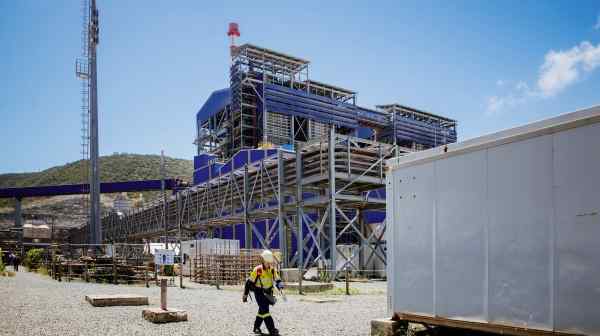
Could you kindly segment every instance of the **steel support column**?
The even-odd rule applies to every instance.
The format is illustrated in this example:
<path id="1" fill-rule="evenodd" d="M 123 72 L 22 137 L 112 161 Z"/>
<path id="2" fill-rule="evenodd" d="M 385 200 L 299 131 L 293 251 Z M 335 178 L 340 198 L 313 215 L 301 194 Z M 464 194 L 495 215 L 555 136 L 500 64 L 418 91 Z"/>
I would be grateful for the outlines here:
<path id="1" fill-rule="evenodd" d="M 337 253 L 336 244 L 337 239 L 336 228 L 336 192 L 335 169 L 335 151 L 336 141 L 335 126 L 331 124 L 329 132 L 328 154 L 329 180 L 329 242 L 330 246 L 329 250 L 330 254 L 330 260 L 331 278 L 333 281 L 336 277 L 336 251 Z"/>
<path id="2" fill-rule="evenodd" d="M 243 208 L 243 220 L 245 228 L 245 248 L 252 248 L 252 227 L 253 223 L 251 223 L 248 216 L 249 196 L 250 188 L 249 184 L 248 167 L 247 163 L 244 168 L 243 183 L 243 198 L 242 196 L 243 202 L 242 206 Z M 235 225 L 234 228 L 235 231 Z"/>
<path id="3" fill-rule="evenodd" d="M 360 271 L 364 276 L 364 271 L 366 268 L 366 260 L 365 256 L 367 244 L 371 243 L 369 242 L 365 242 L 365 240 L 361 239 L 360 243 L 359 254 L 359 267 Z M 366 230 L 365 218 L 364 213 L 360 212 L 357 214 L 358 218 L 358 226 L 362 236 L 364 237 L 368 237 Z M 356 210 L 359 211 L 361 210 Z"/>
<path id="4" fill-rule="evenodd" d="M 279 242 L 283 265 L 284 269 L 288 267 L 289 258 L 288 249 L 287 228 L 287 224 L 285 218 L 284 208 L 285 196 L 285 191 L 284 164 L 281 150 L 277 150 L 277 155 L 278 188 L 277 192 L 278 210 L 279 238 Z"/>
<path id="5" fill-rule="evenodd" d="M 295 163 L 296 171 L 296 210 L 297 230 L 296 234 L 297 242 L 297 259 L 300 279 L 303 274 L 303 255 L 304 251 L 303 226 L 303 216 L 302 176 L 302 155 L 301 146 L 302 145 L 298 144 L 296 150 L 296 159 Z"/>

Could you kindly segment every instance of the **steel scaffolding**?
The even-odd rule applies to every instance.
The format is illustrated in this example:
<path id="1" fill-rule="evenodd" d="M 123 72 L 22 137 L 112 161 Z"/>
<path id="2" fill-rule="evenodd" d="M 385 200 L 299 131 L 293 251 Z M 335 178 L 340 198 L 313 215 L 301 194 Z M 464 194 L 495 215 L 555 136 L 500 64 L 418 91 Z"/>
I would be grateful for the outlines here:
<path id="1" fill-rule="evenodd" d="M 375 230 L 365 222 L 363 212 L 367 210 L 385 210 L 385 200 L 374 196 L 374 191 L 385 187 L 385 159 L 392 156 L 395 148 L 391 145 L 335 133 L 335 129 L 331 126 L 328 136 L 306 142 L 294 152 L 280 149 L 260 160 L 255 161 L 247 160 L 243 166 L 215 177 L 204 183 L 182 191 L 166 199 L 160 199 L 143 208 L 132 210 L 125 214 L 111 214 L 103 219 L 104 240 L 111 242 L 129 242 L 157 238 L 165 233 L 162 218 L 166 219 L 168 234 L 174 236 L 180 224 L 185 232 L 205 232 L 206 237 L 215 237 L 223 233 L 223 228 L 244 223 L 243 237 L 237 237 L 233 229 L 233 239 L 240 239 L 246 248 L 252 247 L 253 236 L 261 248 L 277 248 L 281 250 L 284 267 L 293 266 L 305 268 L 320 260 L 325 260 L 335 267 L 338 253 L 342 256 L 344 265 L 356 269 L 362 269 L 373 258 L 380 258 L 385 264 L 384 240 L 385 222 L 379 224 L 379 228 Z M 360 266 L 352 262 L 355 256 L 344 255 L 336 247 L 339 242 L 350 240 L 359 244 Z M 257 223 L 265 223 L 264 234 L 257 227 Z M 297 248 L 292 252 L 292 240 L 295 236 Z M 408 153 L 407 149 L 401 148 L 400 153 Z"/>
<path id="2" fill-rule="evenodd" d="M 455 125 L 452 120 L 417 110 L 395 105 L 386 105 L 374 110 L 356 105 L 356 92 L 309 79 L 309 61 L 251 44 L 236 46 L 232 43 L 229 88 L 213 92 L 196 116 L 198 130 L 195 142 L 198 154 L 195 158 L 194 186 L 170 197 L 157 200 L 152 204 L 123 215 L 111 214 L 103 220 L 106 241 L 131 241 L 173 236 L 178 228 L 190 234 L 241 240 L 245 248 L 279 248 L 284 268 L 294 265 L 302 269 L 316 262 L 324 263 L 328 270 L 345 269 L 363 270 L 375 258 L 385 263 L 385 220 L 368 216 L 372 210 L 384 214 L 385 159 L 414 151 L 417 147 L 405 139 L 431 146 L 439 144 L 431 131 L 449 131 L 441 143 L 453 140 Z M 338 246 L 348 244 L 359 246 L 350 255 Z M 229 32 L 232 38 L 239 35 L 235 27 Z"/>
<path id="3" fill-rule="evenodd" d="M 198 147 L 198 153 L 209 152 L 222 159 L 228 159 L 240 150 L 260 147 L 269 147 L 273 145 L 293 145 L 327 135 L 328 123 L 268 108 L 267 87 L 272 86 L 282 87 L 314 96 L 327 98 L 340 103 L 356 104 L 356 92 L 309 79 L 309 61 L 248 43 L 232 49 L 230 72 L 230 87 L 213 93 L 213 98 L 207 109 L 219 107 L 218 111 L 198 121 L 198 131 L 195 142 Z M 350 133 L 349 130 L 338 129 L 338 133 Z"/>

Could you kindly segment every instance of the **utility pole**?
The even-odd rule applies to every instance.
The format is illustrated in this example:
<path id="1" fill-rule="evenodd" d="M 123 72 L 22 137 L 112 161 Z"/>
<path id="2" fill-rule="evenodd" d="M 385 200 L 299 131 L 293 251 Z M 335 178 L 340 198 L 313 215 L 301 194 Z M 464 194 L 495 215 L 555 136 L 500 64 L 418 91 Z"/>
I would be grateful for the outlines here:
<path id="1" fill-rule="evenodd" d="M 165 188 L 165 173 L 166 175 L 165 169 L 164 150 L 161 150 L 161 161 L 160 165 L 161 185 L 161 190 L 163 201 L 163 221 L 165 241 L 165 249 L 168 249 L 168 242 L 167 209 L 167 202 Z"/>
<path id="2" fill-rule="evenodd" d="M 180 288 L 184 288 L 183 283 L 183 262 L 182 241 L 182 220 L 183 220 L 182 216 L 181 211 L 183 204 L 181 204 L 183 201 L 179 193 L 176 193 L 177 213 L 178 232 L 179 254 L 179 284 Z"/>

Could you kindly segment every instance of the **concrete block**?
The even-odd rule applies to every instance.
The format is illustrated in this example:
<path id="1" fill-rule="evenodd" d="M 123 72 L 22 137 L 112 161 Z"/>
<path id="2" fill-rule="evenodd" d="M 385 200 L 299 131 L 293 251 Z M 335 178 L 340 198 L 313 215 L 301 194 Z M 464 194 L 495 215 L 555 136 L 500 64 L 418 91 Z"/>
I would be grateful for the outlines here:
<path id="1" fill-rule="evenodd" d="M 303 302 L 322 303 L 337 302 L 341 302 L 342 300 L 338 298 L 316 297 L 304 297 L 299 300 Z"/>
<path id="2" fill-rule="evenodd" d="M 332 283 L 305 282 L 303 282 L 302 285 L 302 289 L 304 293 L 319 292 L 330 290 L 334 288 L 334 284 Z M 285 283 L 285 288 L 288 290 L 298 291 L 299 289 L 299 284 L 297 283 Z"/>
<path id="3" fill-rule="evenodd" d="M 119 294 L 115 295 L 89 295 L 85 296 L 85 300 L 89 302 L 93 306 L 97 307 L 112 306 L 131 306 L 148 305 L 148 297 L 130 294 Z"/>
<path id="4" fill-rule="evenodd" d="M 285 268 L 287 269 L 282 269 L 280 270 L 280 274 L 281 278 L 284 283 L 293 282 L 298 282 L 299 280 L 299 270 L 295 268 Z"/>
<path id="5" fill-rule="evenodd" d="M 393 336 L 398 335 L 401 328 L 401 322 L 397 321 L 388 318 L 386 319 L 379 319 L 371 320 L 371 336 Z"/>
<path id="6" fill-rule="evenodd" d="M 154 323 L 159 323 L 180 322 L 188 320 L 186 311 L 170 308 L 166 310 L 162 310 L 161 308 L 151 308 L 143 310 L 142 315 L 144 319 Z"/>

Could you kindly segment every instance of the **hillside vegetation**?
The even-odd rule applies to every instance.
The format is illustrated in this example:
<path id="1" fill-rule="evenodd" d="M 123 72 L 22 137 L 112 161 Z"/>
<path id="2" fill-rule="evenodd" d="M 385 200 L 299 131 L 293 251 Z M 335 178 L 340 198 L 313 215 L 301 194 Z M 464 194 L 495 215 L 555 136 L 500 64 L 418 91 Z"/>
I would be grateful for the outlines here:
<path id="1" fill-rule="evenodd" d="M 116 154 L 109 156 L 100 157 L 100 173 L 102 182 L 111 182 L 150 179 L 160 179 L 160 155 Z M 50 168 L 40 172 L 0 174 L 0 188 L 69 184 L 83 183 L 83 162 L 80 160 L 75 162 Z M 165 157 L 166 178 L 178 178 L 189 182 L 193 173 L 193 162 L 188 160 Z M 54 197 L 41 199 L 25 199 L 24 208 L 30 208 L 34 207 L 38 210 L 51 210 L 56 211 L 56 206 L 63 207 L 61 203 L 66 197 Z M 0 200 L 0 212 L 13 212 L 13 200 Z M 143 192 L 144 199 L 148 200 L 154 197 L 157 192 Z M 103 195 L 109 204 L 111 198 L 107 195 Z"/>
<path id="2" fill-rule="evenodd" d="M 100 173 L 102 182 L 123 181 L 132 180 L 155 179 L 160 179 L 160 156 L 156 155 L 121 154 L 100 157 Z M 0 188 L 68 184 L 83 183 L 83 161 L 80 160 L 75 162 L 50 168 L 40 172 L 32 173 L 22 173 L 0 174 Z M 191 160 L 178 159 L 165 157 L 166 176 L 170 178 L 179 178 L 185 180 L 190 180 L 193 172 L 193 164 Z"/>

